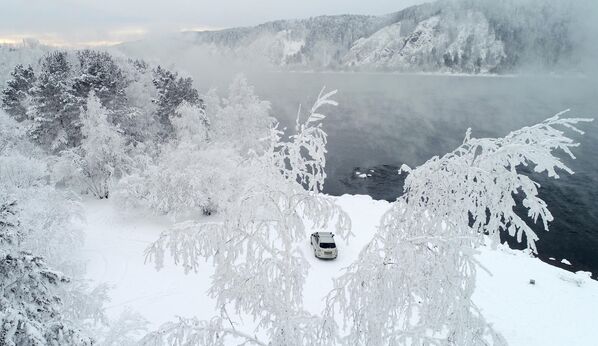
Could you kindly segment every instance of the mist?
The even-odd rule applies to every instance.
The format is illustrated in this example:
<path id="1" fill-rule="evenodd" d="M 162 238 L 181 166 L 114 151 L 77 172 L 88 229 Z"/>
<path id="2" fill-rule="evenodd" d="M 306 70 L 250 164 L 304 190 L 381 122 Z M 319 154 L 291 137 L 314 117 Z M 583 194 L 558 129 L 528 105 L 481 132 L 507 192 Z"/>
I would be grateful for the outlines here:
<path id="1" fill-rule="evenodd" d="M 447 1 L 441 5 L 462 9 L 474 3 L 478 9 L 482 6 L 492 22 L 502 22 L 518 30 L 535 28 L 519 37 L 521 48 L 517 63 L 498 73 L 460 75 L 438 70 L 424 71 L 393 71 L 374 69 L 361 70 L 316 66 L 281 65 L 273 62 L 259 50 L 239 60 L 233 47 L 224 52 L 202 44 L 191 33 L 169 38 L 166 45 L 153 45 L 152 40 L 139 42 L 137 47 L 125 46 L 126 52 L 140 52 L 139 56 L 153 56 L 157 61 L 177 68 L 194 77 L 197 87 L 204 92 L 215 87 L 222 94 L 226 94 L 228 84 L 239 72 L 247 76 L 259 96 L 272 103 L 272 115 L 292 133 L 298 105 L 310 105 L 322 86 L 338 90 L 339 107 L 332 109 L 324 126 L 329 135 L 329 161 L 327 167 L 328 178 L 324 192 L 336 195 L 351 193 L 367 194 L 382 199 L 393 200 L 402 194 L 402 180 L 391 177 L 399 165 L 407 164 L 413 167 L 425 163 L 430 157 L 444 155 L 462 142 L 466 129 L 471 128 L 474 137 L 500 137 L 516 129 L 539 122 L 565 109 L 571 109 L 571 115 L 594 118 L 598 116 L 598 46 L 594 43 L 598 34 L 598 3 L 590 1 L 467 1 Z M 578 269 L 588 270 L 598 266 L 592 249 L 598 248 L 597 228 L 598 218 L 591 210 L 592 198 L 598 194 L 598 166 L 594 159 L 598 146 L 598 125 L 593 123 L 584 127 L 585 136 L 576 137 L 581 143 L 577 160 L 568 162 L 577 174 L 560 178 L 565 188 L 540 178 L 556 219 L 552 233 L 543 234 L 540 244 L 542 259 L 550 263 L 549 258 L 562 256 L 563 248 L 574 249 L 566 255 L 574 260 Z M 371 170 L 383 172 L 381 176 L 366 180 L 356 178 L 354 173 Z M 570 203 L 582 206 L 572 214 L 568 210 Z M 576 216 L 584 213 L 583 223 Z"/>
<path id="2" fill-rule="evenodd" d="M 598 337 L 595 322 L 598 288 L 598 160 L 598 70 L 598 3 L 592 0 L 467 0 L 350 2 L 278 1 L 206 3 L 133 1 L 38 2 L 22 19 L 10 13 L 27 10 L 30 3 L 8 5 L 8 28 L 0 31 L 0 345 L 217 345 L 240 344 L 288 346 L 417 344 L 500 345 L 592 344 Z"/>
<path id="3" fill-rule="evenodd" d="M 598 4 L 590 0 L 575 1 L 559 0 L 555 1 L 537 0 L 513 1 L 461 0 L 441 0 L 376 17 L 365 17 L 361 20 L 372 28 L 356 34 L 368 35 L 396 20 L 403 21 L 401 35 L 405 35 L 405 28 L 412 27 L 420 20 L 438 13 L 449 13 L 445 16 L 460 22 L 459 16 L 472 10 L 483 13 L 492 27 L 491 34 L 506 42 L 501 64 L 490 70 L 491 74 L 546 74 L 595 76 L 597 72 L 596 63 L 598 56 L 595 40 L 598 34 Z M 333 40 L 325 36 L 315 39 L 310 37 L 314 35 L 294 21 L 287 23 L 283 21 L 260 26 L 237 29 L 227 29 L 213 34 L 188 32 L 184 33 L 148 35 L 145 39 L 116 46 L 114 50 L 177 67 L 197 76 L 201 75 L 218 80 L 222 77 L 230 78 L 237 73 L 250 73 L 254 71 L 311 71 L 315 70 L 334 71 L 344 71 L 430 73 L 460 72 L 471 73 L 466 69 L 457 69 L 423 63 L 417 66 L 396 66 L 370 65 L 362 67 L 348 67 L 341 57 L 349 52 L 347 46 L 336 46 Z M 288 54 L 278 50 L 278 46 L 290 43 L 277 37 L 279 30 L 287 30 L 292 34 L 285 40 L 295 40 L 304 44 L 293 61 L 281 54 Z M 459 28 L 449 29 L 446 24 L 438 30 L 447 30 L 448 35 L 457 35 Z M 327 49 L 333 59 L 321 55 Z M 313 44 L 318 45 L 319 49 L 310 54 Z M 346 41 L 345 45 L 352 45 L 354 41 Z"/>

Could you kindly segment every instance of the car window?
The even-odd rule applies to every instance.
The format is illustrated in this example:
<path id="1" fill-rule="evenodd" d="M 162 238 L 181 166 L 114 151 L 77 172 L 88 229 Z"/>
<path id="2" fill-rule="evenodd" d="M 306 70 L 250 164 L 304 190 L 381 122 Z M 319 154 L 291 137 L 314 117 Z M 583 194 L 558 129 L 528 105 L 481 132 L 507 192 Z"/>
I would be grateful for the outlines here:
<path id="1" fill-rule="evenodd" d="M 335 243 L 324 243 L 324 242 L 319 244 L 321 248 L 336 248 Z"/>

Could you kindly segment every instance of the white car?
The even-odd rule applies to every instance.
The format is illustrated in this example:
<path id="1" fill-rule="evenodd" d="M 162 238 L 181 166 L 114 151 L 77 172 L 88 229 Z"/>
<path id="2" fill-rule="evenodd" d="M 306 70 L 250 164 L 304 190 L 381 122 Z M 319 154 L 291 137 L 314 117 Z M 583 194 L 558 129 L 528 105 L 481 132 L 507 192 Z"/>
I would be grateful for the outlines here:
<path id="1" fill-rule="evenodd" d="M 318 258 L 325 259 L 333 259 L 337 258 L 338 252 L 334 239 L 334 234 L 330 232 L 316 232 L 311 234 L 310 242 L 314 250 L 314 256 Z"/>

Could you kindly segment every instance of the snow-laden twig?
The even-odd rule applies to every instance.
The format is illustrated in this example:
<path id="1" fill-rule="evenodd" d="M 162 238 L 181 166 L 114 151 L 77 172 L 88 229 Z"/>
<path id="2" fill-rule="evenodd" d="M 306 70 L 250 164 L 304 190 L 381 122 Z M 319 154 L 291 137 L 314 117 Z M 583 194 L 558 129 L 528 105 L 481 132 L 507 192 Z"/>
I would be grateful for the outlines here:
<path id="1" fill-rule="evenodd" d="M 320 121 L 325 117 L 317 112 L 320 106 L 336 104 L 328 98 L 335 94 L 322 92 L 304 123 L 299 122 L 298 131 L 286 142 L 282 140 L 283 133 L 275 127 L 271 130 L 262 154 L 255 154 L 244 162 L 244 169 L 250 173 L 239 194 L 218 223 L 185 222 L 163 234 L 147 251 L 147 259 L 160 268 L 167 252 L 188 271 L 196 271 L 202 261 L 211 260 L 215 268 L 209 293 L 221 308 L 222 315 L 209 322 L 190 322 L 182 320 L 167 325 L 144 340 L 151 345 L 151 340 L 165 340 L 169 343 L 220 345 L 225 337 L 242 338 L 250 344 L 291 345 L 312 345 L 320 342 L 315 332 L 322 321 L 318 317 L 309 313 L 303 308 L 303 289 L 309 266 L 300 249 L 308 237 L 306 228 L 327 229 L 332 222 L 338 236 L 349 237 L 351 228 L 349 218 L 332 199 L 319 193 L 324 181 L 326 133 L 322 129 Z M 268 342 L 262 342 L 235 328 L 224 328 L 223 320 L 234 326 L 225 306 L 232 306 L 236 314 L 247 314 L 255 320 L 256 330 L 268 336 Z"/>
<path id="2" fill-rule="evenodd" d="M 477 248 L 488 236 L 495 244 L 500 241 L 499 233 L 505 232 L 521 241 L 525 238 L 528 248 L 536 252 L 535 242 L 538 238 L 526 222 L 515 213 L 516 200 L 513 196 L 518 195 L 533 222 L 541 219 L 546 230 L 553 218 L 545 203 L 538 195 L 539 184 L 517 170 L 523 166 L 532 166 L 535 172 L 545 172 L 549 177 L 558 178 L 557 170 L 573 173 L 554 152 L 561 151 L 574 158 L 571 149 L 579 145 L 557 128 L 562 127 L 581 133 L 576 124 L 591 120 L 575 118 L 562 119 L 562 112 L 536 125 L 514 131 L 503 138 L 473 138 L 469 129 L 462 145 L 442 157 L 434 157 L 415 170 L 403 165 L 400 170 L 409 174 L 405 180 L 404 193 L 382 218 L 376 234 L 342 276 L 335 280 L 335 289 L 328 294 L 321 333 L 330 337 L 337 337 L 336 315 L 341 314 L 346 330 L 340 329 L 341 341 L 348 345 L 360 344 L 377 345 L 400 344 L 461 345 L 504 344 L 505 340 L 486 322 L 471 300 L 475 285 L 477 262 L 474 257 Z"/>

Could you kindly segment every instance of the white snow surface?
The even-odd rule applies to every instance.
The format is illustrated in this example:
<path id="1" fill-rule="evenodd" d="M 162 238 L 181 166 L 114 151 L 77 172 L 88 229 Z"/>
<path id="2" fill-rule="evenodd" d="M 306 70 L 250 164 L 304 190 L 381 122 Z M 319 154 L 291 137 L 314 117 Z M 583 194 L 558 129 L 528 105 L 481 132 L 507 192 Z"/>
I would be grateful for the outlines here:
<path id="1" fill-rule="evenodd" d="M 144 263 L 144 249 L 173 223 L 170 219 L 138 211 L 124 213 L 110 201 L 86 200 L 84 204 L 87 219 L 86 244 L 82 252 L 87 264 L 87 275 L 92 281 L 112 284 L 111 301 L 107 306 L 108 316 L 115 318 L 128 306 L 149 320 L 152 329 L 178 316 L 208 319 L 216 315 L 215 303 L 206 293 L 210 285 L 210 277 L 213 271 L 210 263 L 206 262 L 197 273 L 184 274 L 183 270 L 168 261 L 162 271 L 156 271 L 152 265 Z M 546 264 L 524 252 L 501 247 L 494 250 L 484 246 L 477 257 L 480 262 L 491 274 L 480 268 L 478 272 L 477 287 L 473 299 L 486 317 L 511 345 L 596 345 L 598 330 L 595 324 L 598 319 L 598 282 L 590 279 L 587 272 L 572 273 Z M 372 200 L 369 196 L 355 196 L 345 195 L 337 198 L 337 202 L 351 217 L 354 236 L 347 242 L 337 237 L 339 256 L 334 262 L 315 259 L 306 236 L 304 253 L 311 266 L 304 291 L 305 308 L 312 313 L 320 313 L 323 307 L 323 298 L 332 287 L 332 279 L 354 260 L 363 246 L 373 234 L 381 216 L 390 206 L 389 202 Z M 530 279 L 535 279 L 535 285 L 530 285 Z"/>

